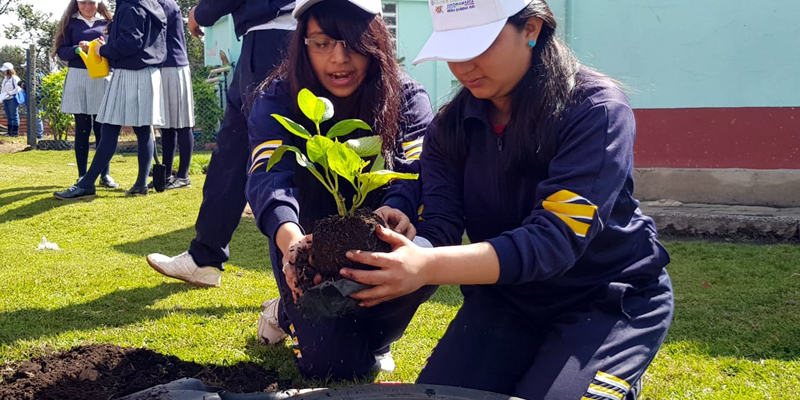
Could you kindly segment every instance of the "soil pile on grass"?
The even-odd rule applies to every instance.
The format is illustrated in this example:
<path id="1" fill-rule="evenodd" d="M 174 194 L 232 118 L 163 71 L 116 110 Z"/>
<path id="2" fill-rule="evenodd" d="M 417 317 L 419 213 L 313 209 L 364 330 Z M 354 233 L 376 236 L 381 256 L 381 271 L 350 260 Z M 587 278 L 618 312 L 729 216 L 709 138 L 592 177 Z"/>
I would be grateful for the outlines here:
<path id="1" fill-rule="evenodd" d="M 245 392 L 276 391 L 285 389 L 291 382 L 280 382 L 276 372 L 266 370 L 254 363 L 242 363 L 228 367 L 209 367 L 156 353 L 150 350 L 137 348 L 126 348 L 110 345 L 78 346 L 66 352 L 35 357 L 27 361 L 22 361 L 0 366 L 0 400 L 54 400 L 58 399 L 107 400 L 124 396 L 138 391 L 186 377 L 198 378 L 206 385 L 218 387 L 234 392 Z"/>

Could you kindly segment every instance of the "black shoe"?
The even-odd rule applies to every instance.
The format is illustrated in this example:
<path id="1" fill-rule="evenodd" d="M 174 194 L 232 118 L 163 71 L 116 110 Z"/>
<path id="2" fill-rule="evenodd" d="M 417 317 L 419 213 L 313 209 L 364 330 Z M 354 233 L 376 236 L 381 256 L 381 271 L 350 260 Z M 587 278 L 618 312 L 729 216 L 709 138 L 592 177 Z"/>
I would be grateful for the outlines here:
<path id="1" fill-rule="evenodd" d="M 165 188 L 165 190 L 177 189 L 182 188 L 191 188 L 191 183 L 190 178 L 171 178 L 171 179 L 168 183 Z"/>
<path id="2" fill-rule="evenodd" d="M 95 196 L 95 190 L 93 189 L 90 190 L 84 189 L 76 185 L 74 185 L 69 188 L 63 191 L 54 193 L 54 198 L 61 200 L 70 200 L 93 199 Z"/>
<path id="3" fill-rule="evenodd" d="M 106 188 L 115 189 L 119 187 L 119 184 L 109 175 L 105 175 L 100 177 L 100 185 Z"/>
<path id="4" fill-rule="evenodd" d="M 125 192 L 127 196 L 144 196 L 148 194 L 148 188 L 144 186 L 133 186 Z"/>

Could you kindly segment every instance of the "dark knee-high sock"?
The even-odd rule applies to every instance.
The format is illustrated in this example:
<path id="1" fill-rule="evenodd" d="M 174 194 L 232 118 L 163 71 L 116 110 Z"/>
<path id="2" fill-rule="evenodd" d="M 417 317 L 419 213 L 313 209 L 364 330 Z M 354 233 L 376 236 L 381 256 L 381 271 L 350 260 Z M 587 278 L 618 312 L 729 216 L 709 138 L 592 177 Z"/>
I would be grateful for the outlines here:
<path id="1" fill-rule="evenodd" d="M 193 153 L 194 143 L 194 135 L 190 127 L 178 129 L 177 131 L 177 135 L 180 155 L 179 166 L 177 177 L 185 179 L 189 177 L 188 173 Z"/>
<path id="2" fill-rule="evenodd" d="M 143 127 L 134 127 L 134 131 L 137 137 L 138 147 L 138 155 L 139 171 L 135 186 L 146 186 L 148 177 L 152 163 L 154 148 L 154 142 L 149 125 Z"/>
<path id="3" fill-rule="evenodd" d="M 167 177 L 171 176 L 173 163 L 174 163 L 175 151 L 177 143 L 177 131 L 174 129 L 161 129 L 162 137 L 162 161 L 167 169 Z"/>
<path id="4" fill-rule="evenodd" d="M 89 138 L 92 124 L 91 123 L 91 116 L 86 114 L 75 114 L 75 154 L 79 177 L 85 175 L 87 171 L 89 148 Z"/>
<path id="5" fill-rule="evenodd" d="M 102 132 L 102 124 L 96 120 L 96 115 L 93 116 L 93 121 L 92 125 L 95 138 L 96 144 L 99 143 L 102 135 L 101 130 Z M 106 166 L 101 172 L 101 176 L 105 176 L 110 174 L 110 162 Z"/>
<path id="6" fill-rule="evenodd" d="M 83 179 L 79 182 L 78 186 L 85 189 L 90 189 L 94 188 L 95 183 L 102 170 L 106 168 L 114 154 L 116 149 L 121 128 L 121 126 L 117 125 L 104 124 L 102 127 L 102 134 L 101 139 L 97 146 L 97 150 L 90 166 Z"/>

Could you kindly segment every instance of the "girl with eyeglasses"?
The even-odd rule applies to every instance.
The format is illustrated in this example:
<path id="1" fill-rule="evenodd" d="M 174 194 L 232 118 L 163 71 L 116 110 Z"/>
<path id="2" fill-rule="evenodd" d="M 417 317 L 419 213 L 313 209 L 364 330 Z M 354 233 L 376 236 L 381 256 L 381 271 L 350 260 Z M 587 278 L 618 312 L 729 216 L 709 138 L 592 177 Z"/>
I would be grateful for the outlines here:
<path id="1" fill-rule="evenodd" d="M 395 367 L 390 351 L 391 344 L 401 337 L 419 305 L 435 291 L 435 287 L 426 287 L 378 307 L 344 317 L 315 319 L 304 317 L 293 301 L 293 282 L 288 282 L 283 265 L 290 269 L 294 249 L 307 244 L 305 234 L 312 230 L 316 221 L 338 212 L 333 198 L 307 170 L 296 165 L 293 157 L 285 157 L 268 172 L 265 167 L 273 150 L 282 144 L 305 148 L 305 142 L 288 132 L 270 115 L 281 114 L 299 123 L 304 121 L 310 131 L 317 131 L 297 108 L 298 91 L 307 88 L 315 94 L 330 99 L 335 109 L 334 119 L 321 124 L 323 132 L 342 119 L 358 118 L 368 123 L 374 131 L 357 130 L 339 141 L 377 134 L 383 139 L 382 153 L 390 169 L 403 172 L 418 172 L 418 157 L 422 150 L 422 135 L 433 115 L 428 95 L 421 85 L 403 73 L 395 58 L 391 35 L 381 17 L 381 0 L 307 0 L 298 2 L 293 12 L 299 23 L 284 63 L 259 87 L 249 120 L 250 143 L 252 151 L 250 176 L 247 187 L 247 196 L 260 230 L 269 237 L 271 262 L 281 297 L 266 302 L 259 323 L 259 338 L 266 343 L 277 343 L 291 333 L 297 366 L 303 375 L 310 378 L 350 379 L 366 376 L 377 369 L 390 372 Z M 417 192 L 407 190 L 408 182 L 398 181 L 388 189 L 371 192 L 364 204 L 382 214 L 382 204 L 401 209 L 409 216 L 415 215 L 419 202 Z M 399 221 L 387 221 L 398 230 L 408 234 L 409 218 Z M 340 187 L 344 199 L 352 199 L 355 191 L 346 185 Z"/>

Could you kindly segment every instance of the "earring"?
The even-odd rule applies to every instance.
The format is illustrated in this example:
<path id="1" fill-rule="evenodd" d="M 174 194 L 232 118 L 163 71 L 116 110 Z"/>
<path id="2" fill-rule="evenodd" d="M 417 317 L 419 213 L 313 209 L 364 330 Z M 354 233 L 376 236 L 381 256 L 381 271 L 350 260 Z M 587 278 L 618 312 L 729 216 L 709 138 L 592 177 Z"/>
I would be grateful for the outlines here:
<path id="1" fill-rule="evenodd" d="M 535 47 L 536 43 L 536 41 L 534 40 L 530 40 L 528 43 L 528 44 L 531 48 Z"/>

